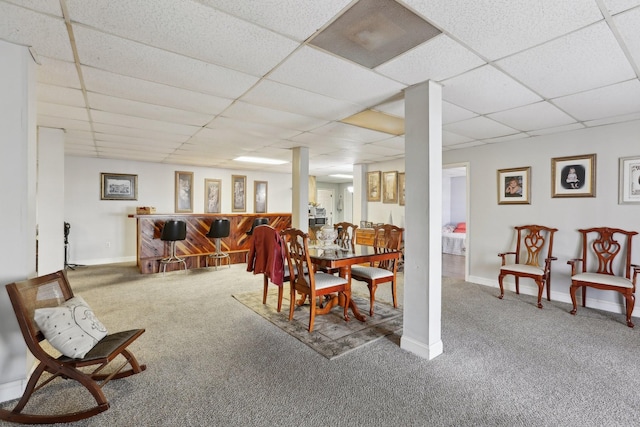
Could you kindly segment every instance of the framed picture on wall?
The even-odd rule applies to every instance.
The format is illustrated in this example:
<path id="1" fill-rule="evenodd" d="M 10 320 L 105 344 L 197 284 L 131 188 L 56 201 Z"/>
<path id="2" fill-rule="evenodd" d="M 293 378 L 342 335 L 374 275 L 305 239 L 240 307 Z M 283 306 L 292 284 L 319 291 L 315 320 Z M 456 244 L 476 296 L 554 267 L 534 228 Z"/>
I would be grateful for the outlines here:
<path id="1" fill-rule="evenodd" d="M 372 201 L 380 201 L 381 199 L 380 182 L 381 172 L 379 171 L 367 172 L 367 201 L 371 202 Z"/>
<path id="2" fill-rule="evenodd" d="M 101 173 L 101 200 L 137 200 L 137 175 L 113 173 Z"/>
<path id="3" fill-rule="evenodd" d="M 193 172 L 179 171 L 175 171 L 175 213 L 193 213 Z"/>
<path id="4" fill-rule="evenodd" d="M 640 156 L 636 156 L 632 157 L 624 157 L 619 159 L 619 204 L 640 204 Z"/>
<path id="5" fill-rule="evenodd" d="M 267 199 L 268 181 L 254 181 L 254 213 L 267 213 Z"/>
<path id="6" fill-rule="evenodd" d="M 551 163 L 552 197 L 595 197 L 596 193 L 596 153 L 586 155 L 552 158 Z"/>
<path id="7" fill-rule="evenodd" d="M 404 206 L 405 204 L 405 173 L 398 173 L 398 202 L 400 206 Z"/>
<path id="8" fill-rule="evenodd" d="M 246 212 L 246 176 L 232 175 L 232 212 Z"/>
<path id="9" fill-rule="evenodd" d="M 204 202 L 205 210 L 204 208 L 205 213 L 221 213 L 221 193 L 222 181 L 219 179 L 205 179 L 205 197 Z"/>
<path id="10" fill-rule="evenodd" d="M 531 167 L 520 167 L 522 168 L 501 169 L 497 171 L 498 204 L 530 204 L 530 183 Z"/>
<path id="11" fill-rule="evenodd" d="M 383 187 L 382 191 L 383 195 L 383 203 L 398 203 L 398 171 L 390 171 L 388 172 L 384 172 L 382 180 L 383 182 Z"/>

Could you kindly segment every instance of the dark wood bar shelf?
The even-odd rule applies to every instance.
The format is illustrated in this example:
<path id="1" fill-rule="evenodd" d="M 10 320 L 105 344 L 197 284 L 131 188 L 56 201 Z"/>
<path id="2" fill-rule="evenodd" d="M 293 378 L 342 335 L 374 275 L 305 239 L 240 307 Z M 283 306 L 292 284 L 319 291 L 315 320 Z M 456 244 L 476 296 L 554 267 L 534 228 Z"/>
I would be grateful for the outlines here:
<path id="1" fill-rule="evenodd" d="M 221 240 L 221 250 L 230 254 L 230 263 L 244 263 L 250 247 L 250 236 L 245 233 L 250 230 L 255 218 L 268 218 L 270 225 L 278 230 L 282 230 L 291 226 L 291 213 L 279 213 L 257 214 L 244 213 L 240 214 L 151 214 L 129 215 L 130 218 L 135 218 L 137 223 L 137 264 L 141 273 L 158 273 L 160 260 L 169 255 L 169 242 L 164 242 L 160 238 L 165 221 L 172 219 L 185 221 L 187 225 L 187 236 L 185 240 L 176 242 L 176 252 L 179 257 L 184 257 L 188 268 L 197 268 L 206 266 L 208 255 L 215 252 L 215 241 L 206 236 L 213 220 L 217 218 L 226 218 L 230 220 L 230 236 Z M 179 269 L 179 265 L 169 265 L 166 270 Z"/>

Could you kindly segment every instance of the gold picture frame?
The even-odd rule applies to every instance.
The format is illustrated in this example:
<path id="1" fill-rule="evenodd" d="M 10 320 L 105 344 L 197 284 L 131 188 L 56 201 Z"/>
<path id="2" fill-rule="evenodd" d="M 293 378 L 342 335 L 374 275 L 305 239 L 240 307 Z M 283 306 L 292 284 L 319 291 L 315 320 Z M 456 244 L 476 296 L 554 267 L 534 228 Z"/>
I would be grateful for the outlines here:
<path id="1" fill-rule="evenodd" d="M 398 203 L 398 171 L 389 171 L 383 173 L 382 180 L 382 185 L 383 203 Z"/>
<path id="2" fill-rule="evenodd" d="M 619 204 L 640 204 L 640 156 L 635 156 L 631 157 L 623 157 L 619 159 Z"/>
<path id="3" fill-rule="evenodd" d="M 267 181 L 254 181 L 254 213 L 267 213 L 268 183 Z"/>
<path id="4" fill-rule="evenodd" d="M 137 175 L 116 173 L 101 173 L 101 200 L 137 200 Z"/>
<path id="5" fill-rule="evenodd" d="M 521 167 L 519 168 L 501 169 L 497 171 L 497 193 L 499 205 L 508 204 L 531 204 L 530 192 L 531 172 L 531 167 Z"/>
<path id="6" fill-rule="evenodd" d="M 596 154 L 590 154 L 586 155 L 551 158 L 552 198 L 571 197 L 595 197 L 596 193 Z"/>
<path id="7" fill-rule="evenodd" d="M 405 174 L 403 171 L 402 173 L 398 173 L 398 202 L 400 206 L 405 206 L 405 193 L 406 181 Z"/>
<path id="8" fill-rule="evenodd" d="M 205 179 L 204 200 L 204 208 L 205 213 L 221 213 L 222 189 L 222 179 Z"/>
<path id="9" fill-rule="evenodd" d="M 246 212 L 246 176 L 232 175 L 232 212 Z"/>
<path id="10" fill-rule="evenodd" d="M 373 171 L 367 173 L 367 201 L 371 202 L 380 201 L 381 199 L 380 183 L 381 181 L 381 171 Z"/>
<path id="11" fill-rule="evenodd" d="M 193 213 L 193 172 L 181 171 L 175 171 L 175 213 Z"/>

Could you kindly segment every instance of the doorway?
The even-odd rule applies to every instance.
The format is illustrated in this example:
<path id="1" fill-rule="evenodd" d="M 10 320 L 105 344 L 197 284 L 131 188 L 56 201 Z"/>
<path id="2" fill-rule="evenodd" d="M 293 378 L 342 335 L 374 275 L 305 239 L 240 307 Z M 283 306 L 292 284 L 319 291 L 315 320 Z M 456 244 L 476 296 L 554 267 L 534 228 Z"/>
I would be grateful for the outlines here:
<path id="1" fill-rule="evenodd" d="M 443 165 L 443 207 L 442 218 L 443 226 L 442 237 L 443 275 L 466 280 L 469 270 L 469 251 L 470 233 L 469 214 L 470 210 L 469 201 L 469 184 L 468 163 Z M 447 229 L 452 227 L 456 232 Z"/>
<path id="2" fill-rule="evenodd" d="M 317 189 L 317 201 L 320 207 L 326 209 L 327 224 L 333 225 L 334 212 L 335 208 L 334 197 L 334 189 Z"/>

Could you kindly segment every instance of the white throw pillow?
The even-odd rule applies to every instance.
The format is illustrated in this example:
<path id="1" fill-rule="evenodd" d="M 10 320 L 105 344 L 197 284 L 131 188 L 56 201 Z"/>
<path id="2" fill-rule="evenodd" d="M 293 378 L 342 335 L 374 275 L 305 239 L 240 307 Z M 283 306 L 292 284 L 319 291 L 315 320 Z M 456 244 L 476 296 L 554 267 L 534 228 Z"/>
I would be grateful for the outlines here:
<path id="1" fill-rule="evenodd" d="M 98 320 L 89 305 L 80 297 L 76 296 L 55 307 L 35 309 L 34 320 L 50 344 L 64 355 L 71 358 L 82 358 L 103 338 L 107 335 L 107 331 L 103 324 Z"/>

